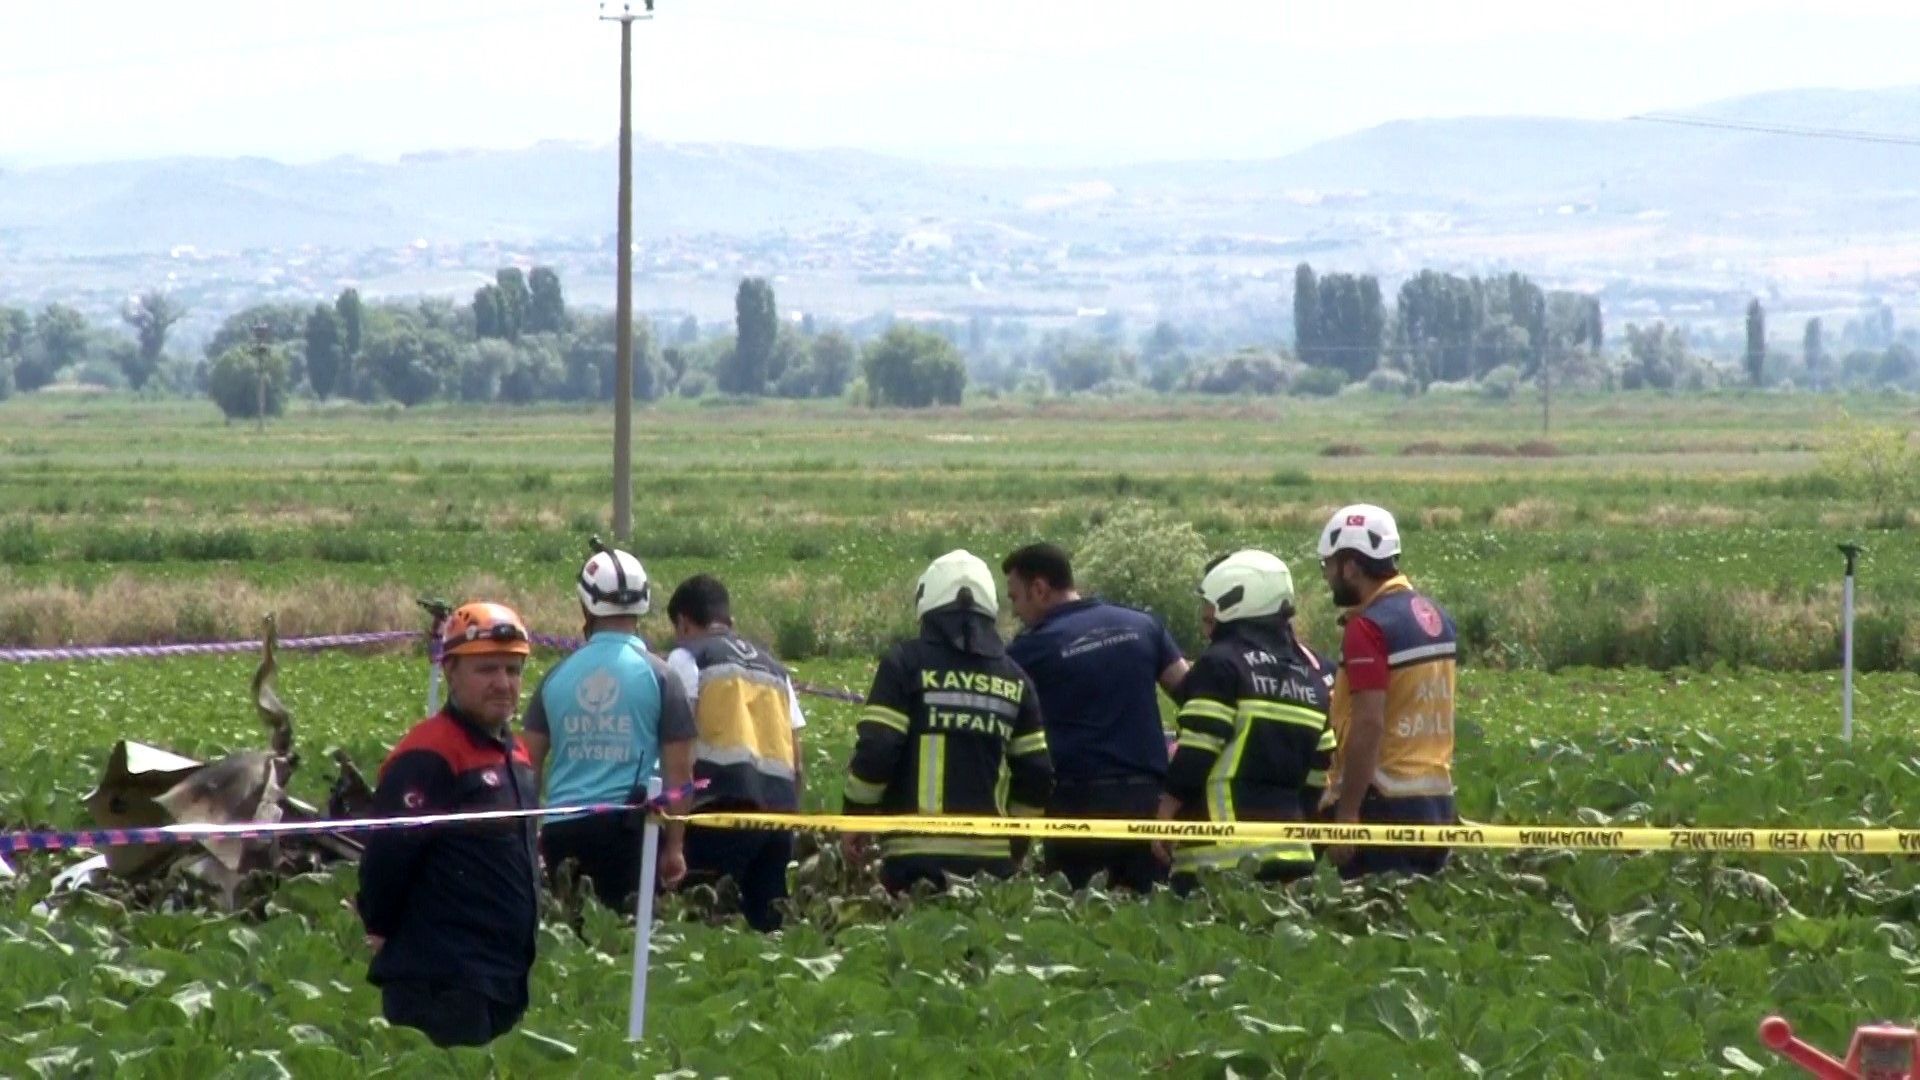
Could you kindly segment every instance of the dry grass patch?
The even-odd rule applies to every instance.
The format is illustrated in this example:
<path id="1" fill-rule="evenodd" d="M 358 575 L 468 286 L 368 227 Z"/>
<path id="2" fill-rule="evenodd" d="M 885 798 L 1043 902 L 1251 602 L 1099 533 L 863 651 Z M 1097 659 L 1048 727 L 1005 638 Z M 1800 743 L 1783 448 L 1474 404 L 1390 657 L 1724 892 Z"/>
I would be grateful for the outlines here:
<path id="1" fill-rule="evenodd" d="M 65 582 L 17 584 L 0 577 L 0 645 L 39 647 L 81 644 L 148 644 L 187 641 L 245 640 L 258 635 L 264 615 L 274 612 L 281 635 L 286 637 L 426 628 L 412 591 L 397 585 L 366 585 L 323 579 L 302 585 L 260 586 L 242 578 L 221 576 L 182 581 L 150 580 L 121 574 L 83 586 Z M 569 635 L 579 632 L 579 615 L 574 597 L 562 587 L 529 594 L 483 574 L 463 581 L 447 600 L 488 599 L 512 605 L 536 632 Z"/>
<path id="2" fill-rule="evenodd" d="M 1763 517 L 1758 512 L 1717 505 L 1683 506 L 1663 503 L 1640 511 L 1611 511 L 1602 516 L 1603 523 L 1612 526 L 1651 526 L 1661 528 L 1692 527 L 1727 528 L 1759 524 Z"/>
<path id="3" fill-rule="evenodd" d="M 1559 528 L 1567 516 L 1566 508 L 1559 501 L 1543 498 L 1527 498 L 1518 503 L 1498 508 L 1491 517 L 1491 524 L 1497 529 L 1534 531 Z"/>
<path id="4" fill-rule="evenodd" d="M 1888 524 L 1885 513 L 1877 513 L 1867 506 L 1862 505 L 1848 509 L 1827 511 L 1821 514 L 1819 520 L 1822 526 L 1830 528 L 1852 530 L 1883 528 Z M 1902 511 L 1889 511 L 1898 516 L 1894 519 L 1907 528 L 1920 528 L 1920 509 L 1909 508 Z"/>
<path id="5" fill-rule="evenodd" d="M 1328 520 L 1338 507 L 1333 504 L 1298 502 L 1275 502 L 1271 503 L 1246 503 L 1215 509 L 1210 508 L 1209 520 L 1218 520 L 1235 526 L 1283 532 L 1300 532 L 1308 538 Z"/>

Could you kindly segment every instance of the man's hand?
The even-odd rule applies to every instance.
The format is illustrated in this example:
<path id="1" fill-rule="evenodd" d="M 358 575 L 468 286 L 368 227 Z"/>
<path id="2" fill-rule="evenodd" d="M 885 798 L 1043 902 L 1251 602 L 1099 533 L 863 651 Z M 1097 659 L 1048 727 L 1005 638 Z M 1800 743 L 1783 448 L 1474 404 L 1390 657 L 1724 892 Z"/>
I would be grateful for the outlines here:
<path id="1" fill-rule="evenodd" d="M 865 863 L 869 846 L 869 838 L 866 834 L 848 833 L 842 836 L 840 848 L 843 859 L 849 867 L 858 867 Z"/>
<path id="2" fill-rule="evenodd" d="M 378 954 L 384 946 L 386 940 L 383 936 L 368 934 L 365 937 L 365 942 L 371 952 Z"/>
<path id="3" fill-rule="evenodd" d="M 1156 820 L 1171 821 L 1177 816 L 1183 804 L 1181 800 L 1169 794 L 1162 793 L 1156 806 Z M 1170 842 L 1162 840 L 1152 842 L 1151 850 L 1155 858 L 1164 866 L 1171 866 L 1173 861 L 1173 850 Z"/>
<path id="4" fill-rule="evenodd" d="M 688 871 L 683 845 L 679 844 L 664 844 L 660 853 L 657 869 L 658 880 L 668 889 L 674 889 L 684 880 Z"/>
<path id="5" fill-rule="evenodd" d="M 1335 845 L 1327 848 L 1325 852 L 1326 859 L 1335 867 L 1344 867 L 1356 856 L 1356 848 L 1351 845 Z M 1335 824 L 1348 825 L 1355 825 L 1359 823 L 1357 813 L 1353 814 L 1340 813 L 1336 815 Z"/>

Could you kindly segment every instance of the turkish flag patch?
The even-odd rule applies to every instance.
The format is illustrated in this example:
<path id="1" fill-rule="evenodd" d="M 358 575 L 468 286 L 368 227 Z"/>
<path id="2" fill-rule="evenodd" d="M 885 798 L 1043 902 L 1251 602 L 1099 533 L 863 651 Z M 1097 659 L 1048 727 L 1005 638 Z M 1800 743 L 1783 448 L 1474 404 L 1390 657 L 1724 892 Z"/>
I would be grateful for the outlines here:
<path id="1" fill-rule="evenodd" d="M 416 790 L 409 790 L 403 794 L 402 799 L 403 805 L 410 810 L 417 810 L 424 807 L 426 800 L 423 792 Z"/>

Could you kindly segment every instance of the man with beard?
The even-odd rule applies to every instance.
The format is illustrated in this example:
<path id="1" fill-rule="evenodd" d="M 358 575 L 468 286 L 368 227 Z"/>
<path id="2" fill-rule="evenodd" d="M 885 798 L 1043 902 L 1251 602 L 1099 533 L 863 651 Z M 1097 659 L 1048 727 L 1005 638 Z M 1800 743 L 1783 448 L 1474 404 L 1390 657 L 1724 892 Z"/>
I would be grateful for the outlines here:
<path id="1" fill-rule="evenodd" d="M 516 1026 L 529 1004 L 528 975 L 535 957 L 539 886 L 535 860 L 535 818 L 372 832 L 360 863 L 357 905 L 373 954 L 368 980 L 382 989 L 383 1014 L 391 1024 L 420 1028 L 437 1046 L 483 1045 Z M 452 614 L 442 634 L 442 656 L 450 694 L 442 710 L 411 728 L 380 769 L 374 801 L 377 817 L 409 816 L 475 811 L 530 810 L 538 806 L 535 768 L 511 731 L 531 643 L 519 615 L 502 604 L 467 603 Z"/>
<path id="2" fill-rule="evenodd" d="M 1322 572 L 1335 604 L 1347 610 L 1332 703 L 1332 722 L 1339 741 L 1320 810 L 1335 823 L 1457 824 L 1452 776 L 1456 642 L 1455 623 L 1443 608 L 1414 589 L 1397 565 L 1402 546 L 1393 516 L 1376 505 L 1356 504 L 1337 511 L 1320 534 L 1318 546 Z M 1436 873 L 1447 864 L 1446 848 L 1334 846 L 1326 853 L 1347 879 L 1377 872 Z"/>

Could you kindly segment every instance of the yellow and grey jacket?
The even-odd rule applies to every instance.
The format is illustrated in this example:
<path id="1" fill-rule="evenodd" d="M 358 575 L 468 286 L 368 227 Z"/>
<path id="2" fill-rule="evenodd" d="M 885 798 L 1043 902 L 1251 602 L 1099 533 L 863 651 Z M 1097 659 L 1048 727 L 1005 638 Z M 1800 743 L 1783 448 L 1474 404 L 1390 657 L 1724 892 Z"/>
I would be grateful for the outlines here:
<path id="1" fill-rule="evenodd" d="M 690 658 L 698 679 L 687 688 L 694 699 L 694 719 L 698 734 L 695 755 L 695 779 L 708 781 L 695 805 L 704 808 L 722 805 L 778 811 L 798 810 L 794 732 L 796 717 L 790 675 L 769 651 L 724 629 L 683 643 L 668 662 L 675 667 L 682 666 L 681 653 Z"/>

